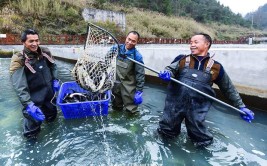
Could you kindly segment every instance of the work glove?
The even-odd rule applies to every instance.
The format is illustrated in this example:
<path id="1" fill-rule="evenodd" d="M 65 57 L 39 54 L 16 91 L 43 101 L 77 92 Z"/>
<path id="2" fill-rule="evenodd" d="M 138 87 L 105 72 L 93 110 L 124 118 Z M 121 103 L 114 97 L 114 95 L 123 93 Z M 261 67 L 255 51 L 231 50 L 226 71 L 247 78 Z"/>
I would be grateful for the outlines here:
<path id="1" fill-rule="evenodd" d="M 143 92 L 141 91 L 136 91 L 134 98 L 134 104 L 137 104 L 135 105 L 141 104 L 143 100 L 142 97 Z"/>
<path id="2" fill-rule="evenodd" d="M 164 71 L 160 71 L 158 75 L 162 80 L 166 81 L 170 81 L 171 77 L 170 78 L 171 74 L 170 71 L 166 71 L 168 70 Z"/>
<path id="3" fill-rule="evenodd" d="M 247 115 L 245 115 L 241 113 L 240 114 L 241 118 L 246 121 L 250 123 L 252 122 L 250 121 L 254 119 L 254 113 L 252 111 L 245 107 L 243 107 L 239 109 L 246 114 Z"/>
<path id="4" fill-rule="evenodd" d="M 55 79 L 55 81 L 54 79 L 52 83 L 53 85 L 53 91 L 55 92 L 59 91 L 60 87 L 60 83 L 59 80 Z"/>
<path id="5" fill-rule="evenodd" d="M 39 122 L 40 122 L 44 121 L 45 117 L 45 116 L 42 112 L 39 107 L 35 106 L 32 102 L 31 104 L 29 104 L 26 108 L 27 113 L 34 119 Z"/>

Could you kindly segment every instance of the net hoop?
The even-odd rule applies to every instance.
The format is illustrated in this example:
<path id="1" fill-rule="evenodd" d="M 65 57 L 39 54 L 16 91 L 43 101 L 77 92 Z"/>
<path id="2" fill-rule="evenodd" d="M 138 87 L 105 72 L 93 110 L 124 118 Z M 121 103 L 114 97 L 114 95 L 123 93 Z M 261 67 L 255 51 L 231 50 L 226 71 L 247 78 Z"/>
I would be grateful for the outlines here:
<path id="1" fill-rule="evenodd" d="M 119 52 L 118 43 L 116 39 L 112 34 L 105 30 L 91 23 L 88 23 L 88 33 L 85 45 L 83 54 L 78 59 L 72 71 L 72 75 L 80 86 L 85 89 L 95 93 L 103 93 L 108 90 L 112 88 L 114 84 L 116 75 L 116 58 Z"/>

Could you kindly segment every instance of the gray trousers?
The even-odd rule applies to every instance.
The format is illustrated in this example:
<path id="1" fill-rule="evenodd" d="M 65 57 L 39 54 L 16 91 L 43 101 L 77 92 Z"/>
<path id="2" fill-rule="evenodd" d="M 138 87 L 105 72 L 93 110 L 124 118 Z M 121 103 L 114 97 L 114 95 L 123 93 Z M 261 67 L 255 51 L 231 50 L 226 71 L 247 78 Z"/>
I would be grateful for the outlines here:
<path id="1" fill-rule="evenodd" d="M 118 109 L 123 109 L 131 112 L 135 112 L 137 110 L 138 106 L 133 103 L 134 99 L 135 90 L 135 86 L 128 86 L 121 83 L 115 83 L 114 88 L 113 86 L 112 92 L 115 98 L 114 99 L 112 102 L 112 104 L 113 108 Z"/>

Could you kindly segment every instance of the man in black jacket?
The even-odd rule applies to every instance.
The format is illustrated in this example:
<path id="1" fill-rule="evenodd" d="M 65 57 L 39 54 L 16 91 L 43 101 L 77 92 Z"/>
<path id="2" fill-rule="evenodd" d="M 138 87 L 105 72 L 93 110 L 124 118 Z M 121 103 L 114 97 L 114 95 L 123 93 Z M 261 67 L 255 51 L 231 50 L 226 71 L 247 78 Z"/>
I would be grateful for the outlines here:
<path id="1" fill-rule="evenodd" d="M 53 58 L 48 48 L 42 47 L 39 46 L 40 42 L 38 33 L 34 30 L 28 29 L 23 32 L 21 36 L 21 40 L 24 46 L 22 51 L 12 56 L 10 67 L 11 81 L 17 95 L 23 107 L 22 111 L 24 116 L 24 129 L 23 133 L 25 137 L 30 138 L 35 137 L 40 131 L 40 126 L 44 120 L 48 121 L 53 121 L 56 117 L 57 113 L 57 109 L 51 102 L 54 96 L 55 91 L 58 91 L 60 86 L 59 82 L 57 78 L 57 67 Z"/>
<path id="2" fill-rule="evenodd" d="M 194 35 L 191 39 L 190 44 L 191 55 L 179 55 L 170 65 L 165 68 L 165 71 L 159 72 L 159 78 L 169 81 L 171 76 L 180 81 L 211 96 L 215 97 L 215 93 L 211 84 L 216 83 L 222 92 L 233 104 L 236 107 L 245 113 L 245 115 L 241 114 L 241 117 L 245 120 L 249 122 L 254 119 L 254 113 L 246 107 L 236 89 L 221 64 L 211 58 L 208 51 L 212 43 L 212 40 L 210 36 L 202 33 Z M 213 139 L 212 135 L 207 129 L 204 123 L 205 122 L 205 118 L 212 103 L 208 98 L 184 86 L 170 81 L 168 88 L 168 93 L 165 102 L 165 106 L 163 115 L 160 121 L 158 130 L 160 134 L 172 138 L 177 136 L 180 134 L 182 121 L 185 120 L 188 135 L 193 142 L 198 146 L 207 145 L 211 143 Z"/>

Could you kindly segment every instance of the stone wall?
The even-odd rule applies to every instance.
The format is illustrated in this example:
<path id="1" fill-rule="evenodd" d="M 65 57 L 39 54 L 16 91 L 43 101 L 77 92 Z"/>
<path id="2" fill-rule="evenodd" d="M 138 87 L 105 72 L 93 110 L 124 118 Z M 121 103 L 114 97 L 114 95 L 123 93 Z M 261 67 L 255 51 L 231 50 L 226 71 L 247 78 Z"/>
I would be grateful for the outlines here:
<path id="1" fill-rule="evenodd" d="M 124 31 L 125 31 L 126 23 L 125 13 L 120 12 L 116 12 L 104 10 L 95 9 L 91 8 L 87 8 L 83 10 L 82 15 L 85 21 L 92 21 L 90 20 L 97 21 L 103 21 L 103 22 L 107 21 L 114 22 Z"/>
<path id="2" fill-rule="evenodd" d="M 248 95 L 261 97 L 267 99 L 267 49 L 265 44 L 257 45 L 219 45 L 213 44 L 210 50 L 211 55 L 215 54 L 214 59 L 220 62 L 236 86 L 239 92 Z M 190 52 L 188 44 L 172 45 L 143 44 L 138 44 L 137 48 L 143 56 L 144 63 L 149 67 L 157 71 L 164 70 L 164 67 L 170 64 L 175 57 L 180 54 L 189 54 Z M 64 45 L 66 46 L 58 45 L 48 45 L 51 51 L 54 56 L 69 59 L 77 60 L 84 52 L 83 45 Z M 13 51 L 11 50 L 19 51 L 24 47 L 21 45 L 14 46 L 16 45 L 4 46 L 0 45 L 0 49 Z M 146 74 L 152 76 L 157 76 L 157 74 L 146 69 Z"/>

